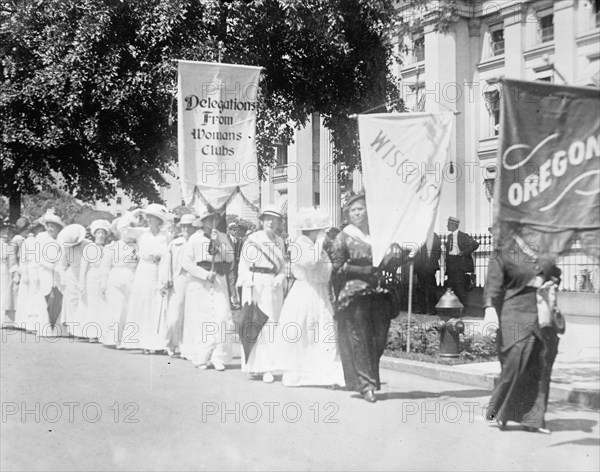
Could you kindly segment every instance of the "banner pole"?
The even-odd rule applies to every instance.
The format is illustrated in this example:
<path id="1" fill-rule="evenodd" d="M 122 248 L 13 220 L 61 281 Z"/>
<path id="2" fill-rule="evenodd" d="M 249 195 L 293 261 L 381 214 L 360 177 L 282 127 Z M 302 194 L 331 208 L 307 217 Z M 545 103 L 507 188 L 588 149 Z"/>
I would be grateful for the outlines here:
<path id="1" fill-rule="evenodd" d="M 412 309 L 413 287 L 413 260 L 411 258 L 409 268 L 409 278 L 408 301 L 408 309 L 407 324 L 408 322 L 407 329 L 407 353 L 410 353 L 411 337 L 411 321 Z"/>

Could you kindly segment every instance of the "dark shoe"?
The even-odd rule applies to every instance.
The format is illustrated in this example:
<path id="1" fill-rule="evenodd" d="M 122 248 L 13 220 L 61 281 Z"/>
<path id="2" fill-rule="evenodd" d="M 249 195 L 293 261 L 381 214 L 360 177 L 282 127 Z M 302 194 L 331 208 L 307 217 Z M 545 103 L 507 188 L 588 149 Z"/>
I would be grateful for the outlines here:
<path id="1" fill-rule="evenodd" d="M 364 392 L 363 393 L 362 395 L 365 400 L 371 403 L 375 403 L 377 400 L 373 390 L 368 390 Z"/>

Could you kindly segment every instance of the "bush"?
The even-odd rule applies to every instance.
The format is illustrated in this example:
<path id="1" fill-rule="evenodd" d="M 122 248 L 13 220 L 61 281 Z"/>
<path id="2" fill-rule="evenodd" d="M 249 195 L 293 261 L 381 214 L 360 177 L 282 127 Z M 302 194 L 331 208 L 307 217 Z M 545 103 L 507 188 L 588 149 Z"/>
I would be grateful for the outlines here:
<path id="1" fill-rule="evenodd" d="M 471 335 L 459 334 L 459 342 L 460 360 L 465 362 L 480 361 L 488 361 L 496 358 L 497 352 L 495 335 L 491 336 L 487 336 L 478 333 Z M 411 322 L 410 330 L 411 338 L 411 353 L 424 355 L 437 358 L 439 351 L 439 335 L 433 323 L 421 323 Z M 387 341 L 386 350 L 396 353 L 406 352 L 408 328 L 408 323 L 406 318 L 402 318 L 399 323 L 393 323 L 390 328 Z"/>

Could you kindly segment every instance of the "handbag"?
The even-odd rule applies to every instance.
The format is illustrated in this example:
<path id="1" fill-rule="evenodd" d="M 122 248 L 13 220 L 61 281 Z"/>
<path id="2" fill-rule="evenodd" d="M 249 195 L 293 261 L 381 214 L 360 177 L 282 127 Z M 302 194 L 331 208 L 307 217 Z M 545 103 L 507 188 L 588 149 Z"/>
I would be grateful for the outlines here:
<path id="1" fill-rule="evenodd" d="M 537 311 L 538 315 L 538 321 L 540 328 L 546 328 L 550 327 L 555 329 L 558 334 L 564 334 L 566 330 L 566 323 L 564 318 L 557 305 L 557 284 L 553 281 L 547 281 L 538 288 L 536 292 Z"/>

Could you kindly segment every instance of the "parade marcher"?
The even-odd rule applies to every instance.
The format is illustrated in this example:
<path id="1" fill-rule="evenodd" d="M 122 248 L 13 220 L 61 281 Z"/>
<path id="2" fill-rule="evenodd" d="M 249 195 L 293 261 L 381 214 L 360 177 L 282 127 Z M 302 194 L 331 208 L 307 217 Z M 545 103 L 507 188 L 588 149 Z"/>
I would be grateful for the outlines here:
<path id="1" fill-rule="evenodd" d="M 416 254 L 414 260 L 414 269 L 417 276 L 417 283 L 416 288 L 418 304 L 422 314 L 435 314 L 435 307 L 438 302 L 436 292 L 437 288 L 436 273 L 440 268 L 439 261 L 441 254 L 441 240 L 438 234 L 434 232 L 431 250 L 427 249 L 426 243 L 422 244 Z"/>
<path id="2" fill-rule="evenodd" d="M 247 305 L 256 304 L 257 308 L 269 319 L 261 330 L 247 361 L 242 352 L 242 371 L 255 375 L 262 374 L 263 381 L 269 383 L 275 381 L 272 372 L 276 367 L 274 344 L 277 326 L 283 302 L 283 284 L 285 279 L 284 268 L 284 259 L 285 249 L 283 239 L 276 234 L 284 218 L 277 206 L 271 205 L 264 208 L 259 215 L 262 225 L 262 229 L 248 235 L 242 249 L 238 270 L 237 286 L 242 287 L 242 310 Z"/>
<path id="3" fill-rule="evenodd" d="M 299 210 L 297 228 L 303 232 L 291 245 L 290 251 L 292 252 L 291 269 L 295 280 L 284 302 L 279 322 L 276 353 L 278 369 L 283 371 L 282 384 L 287 387 L 316 385 L 333 386 L 345 386 L 343 370 L 337 347 L 337 340 L 333 309 L 329 293 L 329 282 L 332 268 L 329 257 L 323 248 L 324 232 L 331 224 L 327 215 L 321 211 L 313 208 L 304 208 Z"/>
<path id="4" fill-rule="evenodd" d="M 359 391 L 366 401 L 376 402 L 374 391 L 380 389 L 379 361 L 385 349 L 390 322 L 398 313 L 399 306 L 393 292 L 381 287 L 383 271 L 395 272 L 395 267 L 390 267 L 397 261 L 388 254 L 378 268 L 372 266 L 372 249 L 364 193 L 350 197 L 344 209 L 349 222 L 336 237 L 332 262 L 334 291 L 337 295 L 336 306 L 336 318 L 338 325 L 338 339 L 347 390 Z"/>
<path id="5" fill-rule="evenodd" d="M 103 344 L 112 346 L 120 344 L 124 336 L 130 336 L 135 337 L 135 329 L 124 331 L 129 300 L 135 273 L 138 264 L 137 245 L 134 234 L 128 230 L 133 222 L 133 217 L 129 212 L 121 217 L 116 219 L 111 226 L 111 231 L 118 239 L 109 244 L 105 249 L 101 266 L 101 276 L 100 291 L 102 296 L 106 301 L 107 313 L 103 314 L 100 324 L 102 329 L 102 336 L 100 340 Z"/>
<path id="6" fill-rule="evenodd" d="M 473 254 L 479 246 L 478 242 L 474 240 L 471 236 L 459 230 L 460 219 L 453 217 L 448 217 L 447 228 L 450 233 L 446 242 L 446 272 L 448 276 L 448 284 L 464 306 L 466 299 L 465 274 L 467 273 L 474 272 L 474 267 Z"/>
<path id="7" fill-rule="evenodd" d="M 501 374 L 492 394 L 486 414 L 488 420 L 496 420 L 502 429 L 510 421 L 521 423 L 526 430 L 547 433 L 544 417 L 547 405 L 552 368 L 558 349 L 559 338 L 555 326 L 540 326 L 538 319 L 538 289 L 548 282 L 559 284 L 560 271 L 552 258 L 539 258 L 532 247 L 528 246 L 521 235 L 515 233 L 497 252 L 497 256 L 490 259 L 484 293 L 487 319 L 499 319 L 500 327 L 498 331 L 499 357 L 501 365 Z"/>
<path id="8" fill-rule="evenodd" d="M 64 275 L 64 284 L 63 301 L 61 311 L 61 322 L 65 324 L 70 335 L 81 338 L 85 336 L 85 322 L 82 318 L 81 302 L 81 294 L 80 273 L 85 247 L 92 242 L 86 238 L 86 229 L 81 225 L 77 224 L 67 225 L 67 226 L 61 230 L 57 237 L 57 241 L 61 244 L 62 250 L 61 258 L 59 264 Z"/>
<path id="9" fill-rule="evenodd" d="M 179 353 L 183 335 L 183 331 L 185 307 L 185 295 L 188 276 L 182 265 L 185 246 L 190 237 L 197 229 L 192 224 L 197 218 L 192 214 L 185 214 L 180 219 L 179 226 L 181 233 L 168 246 L 166 255 L 161 262 L 160 269 L 162 304 L 167 303 L 166 319 L 167 353 L 171 356 Z"/>
<path id="10" fill-rule="evenodd" d="M 85 255 L 80 270 L 81 302 L 80 306 L 81 320 L 83 324 L 83 334 L 92 342 L 96 342 L 103 336 L 102 327 L 106 324 L 104 319 L 108 316 L 106 300 L 101 293 L 101 285 L 102 281 L 101 264 L 103 259 L 104 249 L 111 231 L 111 225 L 109 221 L 104 219 L 93 220 L 90 226 L 90 232 L 94 240 L 92 245 L 85 248 Z"/>
<path id="11" fill-rule="evenodd" d="M 135 334 L 129 337 L 125 336 L 121 341 L 120 347 L 126 349 L 142 349 L 142 354 L 152 354 L 158 351 L 165 351 L 167 346 L 165 333 L 166 325 L 161 307 L 161 296 L 158 278 L 159 272 L 159 264 L 167 249 L 169 238 L 166 225 L 171 218 L 166 208 L 159 204 L 149 204 L 145 209 L 134 212 L 141 213 L 147 222 L 148 228 L 137 228 L 131 227 L 124 230 L 130 232 L 137 243 L 138 247 L 139 262 L 135 274 L 124 329 L 128 330 L 128 324 L 134 328 Z"/>
<path id="12" fill-rule="evenodd" d="M 36 276 L 29 282 L 33 284 L 30 311 L 35 319 L 36 331 L 41 335 L 47 337 L 61 336 L 69 331 L 63 328 L 59 321 L 62 307 L 64 276 L 58 263 L 62 253 L 62 247 L 56 240 L 59 233 L 65 226 L 64 221 L 49 208 L 40 220 L 46 229 L 35 236 L 35 250 L 33 272 Z"/>
<path id="13" fill-rule="evenodd" d="M 227 233 L 231 244 L 234 250 L 234 261 L 231 269 L 227 276 L 228 280 L 228 285 L 232 309 L 239 309 L 240 305 L 239 296 L 236 288 L 236 284 L 239 261 L 239 256 L 241 249 L 242 240 L 238 235 L 238 224 L 232 221 L 228 226 L 228 231 Z"/>
<path id="14" fill-rule="evenodd" d="M 28 331 L 36 331 L 36 323 L 39 323 L 39 310 L 34 309 L 37 291 L 38 271 L 36 262 L 36 235 L 45 229 L 39 219 L 32 222 L 27 231 L 26 236 L 19 249 L 18 273 L 14 276 L 18 278 L 18 288 L 16 300 L 15 324 L 19 328 Z"/>
<path id="15" fill-rule="evenodd" d="M 2 318 L 2 325 L 14 325 L 14 305 L 13 274 L 17 269 L 17 244 L 12 242 L 13 231 L 12 226 L 6 223 L 0 223 L 0 315 Z"/>
<path id="16" fill-rule="evenodd" d="M 184 249 L 182 267 L 187 273 L 187 286 L 185 294 L 185 306 L 183 340 L 181 348 L 181 357 L 191 360 L 195 367 L 203 370 L 212 365 L 215 370 L 223 371 L 229 359 L 228 343 L 225 336 L 232 323 L 228 288 L 226 277 L 233 263 L 234 258 L 233 249 L 227 236 L 216 229 L 220 216 L 216 213 L 205 211 L 192 225 L 199 229 L 191 235 Z"/>

